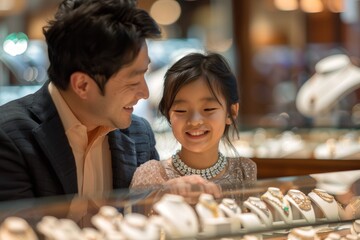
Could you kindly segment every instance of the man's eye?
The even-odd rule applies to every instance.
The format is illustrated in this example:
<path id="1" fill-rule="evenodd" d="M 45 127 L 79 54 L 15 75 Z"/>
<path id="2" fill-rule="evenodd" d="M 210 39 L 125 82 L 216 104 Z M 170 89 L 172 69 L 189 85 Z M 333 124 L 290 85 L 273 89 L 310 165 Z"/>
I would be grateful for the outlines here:
<path id="1" fill-rule="evenodd" d="M 185 113 L 187 111 L 185 110 L 174 110 L 174 112 L 179 113 Z"/>
<path id="2" fill-rule="evenodd" d="M 208 108 L 204 109 L 204 111 L 213 111 L 217 109 L 215 108 Z"/>

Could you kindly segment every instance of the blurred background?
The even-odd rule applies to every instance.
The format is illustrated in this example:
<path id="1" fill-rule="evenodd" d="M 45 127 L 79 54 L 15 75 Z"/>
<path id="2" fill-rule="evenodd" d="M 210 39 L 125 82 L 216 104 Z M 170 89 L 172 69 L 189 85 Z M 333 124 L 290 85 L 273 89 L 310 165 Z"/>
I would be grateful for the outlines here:
<path id="1" fill-rule="evenodd" d="M 161 92 L 163 74 L 174 61 L 188 52 L 207 50 L 221 53 L 226 57 L 238 78 L 241 103 L 239 122 L 239 128 L 243 133 L 243 139 L 247 140 L 246 132 L 251 131 L 252 146 L 258 145 L 270 136 L 277 136 L 277 140 L 284 140 L 289 148 L 289 140 L 299 145 L 299 138 L 292 136 L 306 129 L 308 135 L 301 138 L 317 135 L 318 144 L 335 137 L 337 141 L 351 129 L 355 129 L 360 123 L 360 106 L 358 85 L 354 86 L 335 101 L 326 111 L 320 114 L 308 115 L 300 112 L 295 103 L 301 87 L 315 74 L 315 65 L 322 59 L 332 55 L 341 54 L 348 56 L 354 67 L 360 67 L 360 0 L 139 0 L 138 5 L 149 12 L 161 26 L 163 33 L 163 40 L 149 42 L 150 56 L 152 60 L 147 79 L 151 95 L 149 99 L 138 104 L 135 112 L 145 117 L 151 122 L 156 132 L 167 132 L 170 128 L 157 116 L 157 106 Z M 42 28 L 56 10 L 59 0 L 0 0 L 0 105 L 31 92 L 39 88 L 47 78 L 46 70 L 48 65 L 46 46 L 42 32 Z M 355 140 L 358 144 L 358 136 L 357 133 L 347 136 L 347 140 Z M 324 90 L 338 87 L 324 85 Z M 335 82 L 341 83 L 342 77 Z M 346 128 L 345 133 L 338 131 Z M 338 130 L 336 134 L 332 133 L 334 129 Z M 269 152 L 265 152 L 264 156 L 269 156 Z M 255 156 L 252 151 L 248 156 Z"/>

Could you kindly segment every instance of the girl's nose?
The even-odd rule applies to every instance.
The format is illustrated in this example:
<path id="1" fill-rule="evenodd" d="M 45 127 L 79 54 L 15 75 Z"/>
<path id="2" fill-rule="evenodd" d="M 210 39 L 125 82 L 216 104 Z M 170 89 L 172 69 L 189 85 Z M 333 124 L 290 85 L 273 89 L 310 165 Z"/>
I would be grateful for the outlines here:
<path id="1" fill-rule="evenodd" d="M 190 118 L 188 122 L 188 125 L 192 125 L 194 126 L 203 124 L 203 119 L 201 115 L 202 114 L 197 113 L 193 113 Z"/>

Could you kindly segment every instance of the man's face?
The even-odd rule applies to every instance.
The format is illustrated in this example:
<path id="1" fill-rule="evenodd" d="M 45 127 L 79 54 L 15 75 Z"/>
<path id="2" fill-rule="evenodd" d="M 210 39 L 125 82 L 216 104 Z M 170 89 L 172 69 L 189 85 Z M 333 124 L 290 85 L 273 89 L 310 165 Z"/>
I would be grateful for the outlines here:
<path id="1" fill-rule="evenodd" d="M 124 67 L 116 74 L 110 78 L 105 87 L 105 94 L 103 97 L 100 93 L 100 89 L 91 101 L 91 105 L 89 108 L 90 114 L 93 118 L 92 122 L 96 125 L 99 125 L 123 129 L 129 127 L 131 123 L 131 117 L 133 110 L 133 106 L 141 99 L 147 99 L 149 96 L 149 91 L 144 76 L 148 68 L 150 61 L 148 54 L 148 49 L 146 43 L 144 43 L 137 57 L 131 64 Z"/>

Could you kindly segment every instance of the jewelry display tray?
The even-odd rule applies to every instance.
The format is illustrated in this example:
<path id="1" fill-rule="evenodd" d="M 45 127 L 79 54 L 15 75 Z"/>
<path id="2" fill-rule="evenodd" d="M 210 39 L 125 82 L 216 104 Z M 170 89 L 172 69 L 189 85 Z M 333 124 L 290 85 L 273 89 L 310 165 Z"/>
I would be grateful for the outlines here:
<path id="1" fill-rule="evenodd" d="M 330 234 L 335 234 L 339 239 L 353 239 L 355 233 L 359 236 L 358 232 L 354 233 L 353 225 L 360 217 L 360 170 L 352 171 L 334 172 L 311 175 L 263 179 L 259 180 L 250 186 L 245 186 L 241 183 L 230 186 L 222 186 L 222 197 L 213 199 L 219 204 L 226 198 L 234 199 L 241 210 L 242 217 L 235 220 L 227 220 L 225 226 L 223 221 L 210 221 L 206 227 L 199 221 L 199 228 L 198 232 L 189 236 L 179 234 L 179 230 L 173 235 L 160 229 L 159 239 L 244 239 L 248 238 L 261 239 L 305 239 L 300 237 L 293 238 L 289 236 L 295 229 L 310 230 L 316 235 L 306 236 L 306 239 L 329 239 Z M 39 231 L 38 225 L 46 215 L 60 219 L 66 219 L 73 220 L 81 229 L 90 228 L 97 229 L 93 224 L 92 217 L 99 213 L 99 209 L 104 206 L 110 206 L 116 208 L 123 217 L 138 213 L 148 218 L 155 215 L 160 216 L 153 208 L 165 195 L 171 195 L 168 189 L 158 188 L 150 189 L 128 189 L 113 191 L 105 197 L 94 197 L 89 198 L 73 196 L 51 197 L 45 198 L 10 201 L 0 203 L 0 236 L 5 221 L 12 217 L 24 219 L 34 231 L 39 239 L 47 239 Z M 307 195 L 315 189 L 323 190 L 337 202 L 339 219 L 328 218 L 320 209 L 314 209 L 315 218 L 311 221 L 306 220 L 294 212 L 290 222 L 284 221 L 280 218 L 276 218 L 276 213 L 274 209 L 270 209 L 274 216 L 271 223 L 266 225 L 258 222 L 248 223 L 246 216 L 251 213 L 243 204 L 249 197 L 261 199 L 264 194 L 270 189 L 279 189 L 284 196 L 290 190 L 299 191 Z M 190 186 L 193 193 L 201 194 L 199 186 Z M 167 214 L 179 220 L 180 216 L 168 209 Z M 198 217 L 195 206 L 197 202 L 192 199 L 190 205 Z M 350 181 L 342 176 L 359 176 L 359 178 L 352 177 Z M 326 207 L 323 211 L 333 211 Z M 316 204 L 312 203 L 314 208 L 316 208 Z M 350 233 L 354 235 L 349 237 Z"/>

